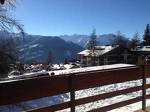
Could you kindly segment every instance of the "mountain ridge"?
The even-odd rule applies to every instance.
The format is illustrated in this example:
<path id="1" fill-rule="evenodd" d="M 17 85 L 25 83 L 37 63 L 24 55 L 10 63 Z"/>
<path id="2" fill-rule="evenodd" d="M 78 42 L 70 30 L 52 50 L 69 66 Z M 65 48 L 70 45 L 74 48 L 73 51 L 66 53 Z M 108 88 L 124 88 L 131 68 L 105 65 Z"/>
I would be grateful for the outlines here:
<path id="1" fill-rule="evenodd" d="M 33 35 L 25 33 L 23 38 L 19 38 L 21 37 L 21 34 L 11 34 L 14 38 L 15 39 L 19 49 L 19 59 L 24 62 L 28 62 L 35 61 L 42 62 L 42 63 L 47 61 L 48 56 L 48 52 L 52 52 L 53 56 L 53 62 L 56 63 L 60 63 L 64 62 L 65 58 L 71 59 L 75 59 L 77 57 L 77 53 L 81 51 L 86 48 L 86 44 L 87 44 L 90 38 L 90 35 L 77 35 L 79 34 L 69 35 L 51 36 Z M 110 45 L 112 40 L 117 36 L 113 34 L 105 34 L 103 35 L 97 35 L 98 46 L 99 45 Z M 6 33 L 1 33 L 0 31 L 0 37 L 1 35 L 1 34 L 6 36 L 4 37 L 8 37 L 5 35 L 11 36 Z"/>
<path id="2" fill-rule="evenodd" d="M 86 43 L 87 43 L 90 37 L 90 35 L 82 35 L 74 34 L 72 35 L 60 35 L 60 39 L 61 38 L 67 41 L 70 41 L 79 45 L 83 47 L 84 49 L 86 47 Z M 114 34 L 104 34 L 102 35 L 97 35 L 97 41 L 99 45 L 110 45 L 112 40 L 117 36 Z"/>
<path id="3" fill-rule="evenodd" d="M 63 63 L 66 58 L 69 59 L 75 59 L 78 52 L 79 52 L 84 49 L 80 46 L 71 42 L 67 42 L 59 37 L 57 36 L 40 36 L 36 38 L 37 37 L 32 37 L 32 35 L 29 35 L 25 37 L 25 41 L 27 42 L 22 42 L 24 43 L 20 45 L 20 60 L 22 60 L 24 62 L 37 61 L 37 59 L 39 63 L 41 63 L 46 62 L 48 58 L 48 53 L 51 52 L 53 56 L 53 63 Z"/>

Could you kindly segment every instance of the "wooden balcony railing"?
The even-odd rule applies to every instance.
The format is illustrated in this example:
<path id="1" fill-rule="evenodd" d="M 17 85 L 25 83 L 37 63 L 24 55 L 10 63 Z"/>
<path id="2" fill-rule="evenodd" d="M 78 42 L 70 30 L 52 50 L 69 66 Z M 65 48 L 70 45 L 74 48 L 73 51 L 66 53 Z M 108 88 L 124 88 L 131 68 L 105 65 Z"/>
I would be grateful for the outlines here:
<path id="1" fill-rule="evenodd" d="M 30 110 L 28 111 L 37 112 L 48 112 L 66 109 L 66 108 L 70 108 L 71 112 L 75 112 L 75 108 L 76 106 L 96 101 L 120 95 L 138 91 L 142 90 L 142 95 L 132 99 L 120 102 L 93 110 L 90 110 L 90 112 L 103 112 L 124 106 L 141 101 L 142 101 L 142 108 L 144 111 L 146 104 L 146 98 L 150 98 L 150 94 L 146 96 L 146 88 L 150 88 L 150 84 L 146 84 L 146 78 L 150 76 L 148 66 L 137 66 L 133 67 L 128 67 L 124 68 L 107 70 L 88 72 L 65 75 L 49 76 L 40 77 L 25 79 L 10 81 L 4 82 L 0 82 L 0 105 L 14 104 L 17 103 L 21 102 L 40 98 L 45 97 L 67 93 L 69 92 L 71 97 L 70 96 L 70 101 L 54 105 L 51 105 L 47 107 L 43 107 Z M 105 93 L 98 95 L 86 97 L 85 98 L 75 99 L 75 91 L 80 90 L 96 87 L 112 84 L 124 82 L 129 81 L 138 80 L 142 78 L 142 86 L 131 87 L 123 90 L 119 90 L 107 93 Z"/>

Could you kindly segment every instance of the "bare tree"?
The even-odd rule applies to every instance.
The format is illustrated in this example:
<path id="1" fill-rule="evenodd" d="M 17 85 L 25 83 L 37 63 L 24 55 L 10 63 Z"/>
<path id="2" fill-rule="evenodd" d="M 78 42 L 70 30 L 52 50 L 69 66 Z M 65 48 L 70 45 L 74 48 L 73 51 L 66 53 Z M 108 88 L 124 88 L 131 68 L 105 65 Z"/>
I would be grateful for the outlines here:
<path id="1" fill-rule="evenodd" d="M 24 34 L 23 31 L 24 33 L 23 26 L 14 18 L 13 18 L 10 12 L 10 10 L 13 10 L 14 9 L 16 4 L 16 0 L 5 0 L 5 4 L 1 5 L 3 4 L 0 4 L 0 30 L 5 30 L 9 32 L 13 32 L 15 28 L 15 30 L 17 30 L 23 34 Z"/>
<path id="2" fill-rule="evenodd" d="M 5 32 L 8 34 L 4 35 L 0 35 L 0 64 L 1 74 L 7 74 L 9 71 L 9 64 L 15 62 L 17 58 L 16 53 L 17 55 L 17 48 L 15 42 L 10 34 L 11 33 L 16 31 L 21 32 L 24 36 L 24 31 L 21 24 L 14 18 L 13 18 L 11 14 L 11 9 L 12 11 L 14 7 L 15 9 L 16 1 L 17 0 L 5 0 L 5 2 L 2 0 L 0 2 L 1 3 L 3 4 L 0 4 L 0 32 L 4 32 L 5 34 Z"/>

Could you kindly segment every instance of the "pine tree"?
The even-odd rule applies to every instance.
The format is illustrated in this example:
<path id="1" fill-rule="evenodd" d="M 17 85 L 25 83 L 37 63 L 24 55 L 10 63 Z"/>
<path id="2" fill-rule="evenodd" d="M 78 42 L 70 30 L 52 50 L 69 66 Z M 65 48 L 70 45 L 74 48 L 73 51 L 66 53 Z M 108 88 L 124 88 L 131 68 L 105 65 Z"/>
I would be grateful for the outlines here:
<path id="1" fill-rule="evenodd" d="M 52 64 L 53 60 L 53 56 L 51 51 L 49 51 L 48 54 L 47 64 Z"/>
<path id="2" fill-rule="evenodd" d="M 91 50 L 95 49 L 95 47 L 97 44 L 96 37 L 97 39 L 96 30 L 94 28 L 90 36 L 90 39 L 87 45 L 87 49 Z"/>
<path id="3" fill-rule="evenodd" d="M 95 47 L 96 48 L 95 46 L 97 46 L 97 39 L 96 41 L 97 38 L 96 31 L 94 28 L 91 34 L 90 39 L 87 45 L 87 49 L 91 50 L 89 52 L 89 54 L 91 58 L 91 65 L 96 65 L 95 58 L 96 58 L 95 49 L 96 51 Z"/>
<path id="4" fill-rule="evenodd" d="M 143 45 L 148 46 L 150 46 L 150 28 L 148 23 L 147 25 L 144 33 L 143 40 Z"/>
<path id="5" fill-rule="evenodd" d="M 67 58 L 65 58 L 64 63 L 65 64 L 69 64 L 69 62 Z"/>
<path id="6" fill-rule="evenodd" d="M 132 49 L 136 49 L 137 46 L 140 45 L 140 40 L 138 32 L 137 34 L 136 32 L 130 42 L 130 48 Z"/>

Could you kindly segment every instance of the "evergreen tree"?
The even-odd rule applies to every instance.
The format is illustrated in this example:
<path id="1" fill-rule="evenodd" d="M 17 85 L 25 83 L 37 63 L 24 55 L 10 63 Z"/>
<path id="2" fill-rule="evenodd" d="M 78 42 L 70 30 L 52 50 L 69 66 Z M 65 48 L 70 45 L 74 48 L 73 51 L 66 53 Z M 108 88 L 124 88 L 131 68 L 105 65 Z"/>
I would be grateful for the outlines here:
<path id="1" fill-rule="evenodd" d="M 90 39 L 87 44 L 87 49 L 92 50 L 94 50 L 96 45 L 97 45 L 96 37 L 97 39 L 96 30 L 94 28 L 90 36 Z"/>
<path id="2" fill-rule="evenodd" d="M 150 28 L 148 23 L 147 25 L 144 33 L 143 40 L 143 45 L 148 46 L 150 46 Z"/>
<path id="3" fill-rule="evenodd" d="M 69 62 L 67 58 L 65 58 L 64 63 L 65 64 L 69 64 Z"/>
<path id="4" fill-rule="evenodd" d="M 53 60 L 53 56 L 51 51 L 49 51 L 48 54 L 47 64 L 52 64 Z"/>
<path id="5" fill-rule="evenodd" d="M 138 32 L 137 34 L 136 32 L 130 42 L 130 48 L 132 49 L 136 49 L 137 46 L 140 45 L 140 40 Z"/>
<path id="6" fill-rule="evenodd" d="M 87 45 L 87 49 L 91 50 L 89 52 L 89 54 L 91 58 L 91 65 L 96 65 L 95 59 L 96 57 L 96 52 L 95 54 L 96 47 L 94 46 L 97 46 L 97 39 L 96 41 L 97 38 L 96 31 L 94 28 L 91 34 L 90 39 Z"/>

